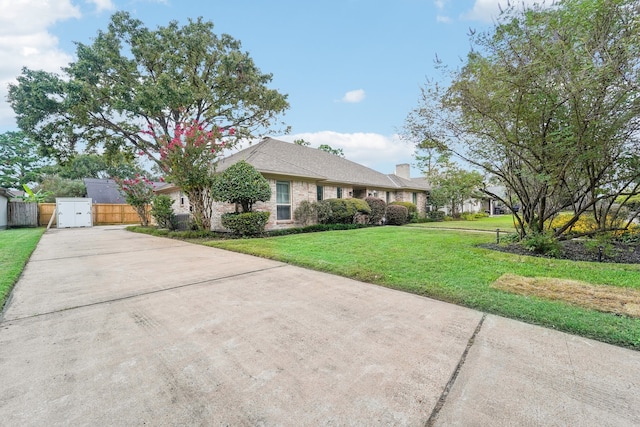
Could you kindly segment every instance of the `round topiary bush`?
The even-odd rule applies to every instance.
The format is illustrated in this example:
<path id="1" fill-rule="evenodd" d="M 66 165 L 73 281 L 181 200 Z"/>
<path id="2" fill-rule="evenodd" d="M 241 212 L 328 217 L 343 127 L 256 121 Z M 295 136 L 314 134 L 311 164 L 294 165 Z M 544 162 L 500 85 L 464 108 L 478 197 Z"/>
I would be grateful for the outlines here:
<path id="1" fill-rule="evenodd" d="M 371 210 L 369 216 L 368 223 L 374 225 L 380 225 L 385 213 L 386 207 L 386 203 L 384 200 L 374 197 L 368 197 L 364 199 L 369 206 Z"/>
<path id="2" fill-rule="evenodd" d="M 408 219 L 408 210 L 405 206 L 394 204 L 389 204 L 386 209 L 386 225 L 403 225 L 407 223 Z"/>

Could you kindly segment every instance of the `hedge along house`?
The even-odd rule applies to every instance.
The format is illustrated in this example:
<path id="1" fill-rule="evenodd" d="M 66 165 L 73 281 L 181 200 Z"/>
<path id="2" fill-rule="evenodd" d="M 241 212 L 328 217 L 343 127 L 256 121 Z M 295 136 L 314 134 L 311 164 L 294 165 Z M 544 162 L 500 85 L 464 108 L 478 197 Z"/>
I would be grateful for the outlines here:
<path id="1" fill-rule="evenodd" d="M 346 159 L 321 150 L 269 138 L 265 138 L 258 143 L 220 160 L 217 164 L 216 172 L 221 172 L 236 162 L 243 160 L 255 167 L 269 182 L 272 192 L 270 201 L 254 204 L 254 210 L 272 212 L 266 229 L 275 229 L 299 226 L 294 219 L 294 212 L 303 200 L 310 202 L 333 198 L 356 198 L 377 197 L 388 203 L 399 201 L 413 202 L 418 208 L 419 213 L 424 214 L 429 188 L 424 178 L 410 179 L 410 164 L 397 165 L 395 174 L 387 175 Z M 190 212 L 190 208 L 188 200 L 178 187 L 169 184 L 155 191 L 159 194 L 167 194 L 174 200 L 173 207 L 177 214 Z M 215 203 L 211 228 L 215 230 L 222 229 L 220 216 L 224 213 L 236 211 L 234 205 L 223 203 Z"/>

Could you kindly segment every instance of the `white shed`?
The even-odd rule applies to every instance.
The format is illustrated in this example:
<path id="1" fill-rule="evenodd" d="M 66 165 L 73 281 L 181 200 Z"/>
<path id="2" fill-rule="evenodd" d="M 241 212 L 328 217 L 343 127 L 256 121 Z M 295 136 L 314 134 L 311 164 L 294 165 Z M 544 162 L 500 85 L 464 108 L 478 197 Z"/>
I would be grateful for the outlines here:
<path id="1" fill-rule="evenodd" d="M 57 228 L 90 227 L 93 225 L 92 204 L 92 198 L 56 198 L 56 214 Z"/>
<path id="2" fill-rule="evenodd" d="M 4 188 L 0 188 L 0 230 L 7 228 L 8 224 L 8 205 L 10 197 L 12 196 L 10 192 Z"/>

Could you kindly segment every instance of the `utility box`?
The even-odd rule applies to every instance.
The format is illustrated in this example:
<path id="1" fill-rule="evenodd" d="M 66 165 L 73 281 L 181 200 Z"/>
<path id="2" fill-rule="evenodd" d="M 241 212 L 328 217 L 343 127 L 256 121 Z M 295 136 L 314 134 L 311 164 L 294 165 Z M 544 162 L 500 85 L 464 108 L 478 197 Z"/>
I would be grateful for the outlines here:
<path id="1" fill-rule="evenodd" d="M 92 203 L 92 198 L 56 198 L 56 214 L 57 228 L 91 227 L 93 226 Z"/>

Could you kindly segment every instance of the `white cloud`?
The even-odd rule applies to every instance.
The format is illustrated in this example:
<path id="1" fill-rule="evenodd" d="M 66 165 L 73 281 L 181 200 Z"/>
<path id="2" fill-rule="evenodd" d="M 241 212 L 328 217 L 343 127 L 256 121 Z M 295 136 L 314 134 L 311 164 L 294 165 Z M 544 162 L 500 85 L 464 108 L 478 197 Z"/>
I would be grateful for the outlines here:
<path id="1" fill-rule="evenodd" d="M 437 15 L 436 20 L 440 23 L 451 23 L 452 21 L 450 17 L 449 16 Z"/>
<path id="2" fill-rule="evenodd" d="M 508 0 L 476 0 L 473 8 L 464 14 L 462 18 L 487 22 L 491 22 L 499 16 L 500 12 L 500 7 L 505 8 L 507 7 Z M 545 0 L 511 0 L 511 4 L 514 4 L 518 7 L 527 6 L 531 6 L 535 4 L 550 6 L 553 1 L 551 0 L 543 1 Z"/>
<path id="3" fill-rule="evenodd" d="M 365 97 L 366 95 L 364 90 L 362 89 L 356 89 L 358 90 L 353 90 L 348 92 L 343 96 L 342 101 L 342 102 L 351 103 L 358 103 L 362 101 Z"/>
<path id="4" fill-rule="evenodd" d="M 22 67 L 26 67 L 53 72 L 57 72 L 71 61 L 71 56 L 58 48 L 58 39 L 47 32 L 47 28 L 56 22 L 68 19 L 82 17 L 79 8 L 73 5 L 70 0 L 0 0 L 0 127 L 15 127 L 13 111 L 5 100 L 8 92 L 7 85 L 13 82 L 20 73 Z"/>
<path id="5" fill-rule="evenodd" d="M 434 0 L 434 3 L 437 9 L 438 8 L 440 10 L 444 9 L 446 5 L 448 2 L 448 0 Z"/>
<path id="6" fill-rule="evenodd" d="M 111 10 L 115 10 L 116 8 L 114 4 L 111 0 L 86 0 L 90 3 L 93 3 L 96 7 L 96 11 L 99 12 Z"/>

